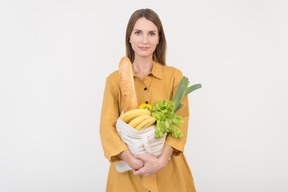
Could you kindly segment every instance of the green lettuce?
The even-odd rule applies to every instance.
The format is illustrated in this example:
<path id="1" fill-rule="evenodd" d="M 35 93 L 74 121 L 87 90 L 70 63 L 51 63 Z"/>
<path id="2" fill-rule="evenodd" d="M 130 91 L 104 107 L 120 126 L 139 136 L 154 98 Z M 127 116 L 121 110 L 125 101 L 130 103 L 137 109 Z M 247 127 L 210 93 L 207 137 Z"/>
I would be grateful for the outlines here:
<path id="1" fill-rule="evenodd" d="M 152 103 L 153 107 L 151 111 L 152 116 L 156 118 L 157 119 L 156 124 L 155 138 L 159 138 L 163 137 L 166 132 L 171 132 L 172 136 L 177 138 L 180 137 L 184 137 L 184 135 L 179 128 L 184 122 L 183 117 L 179 116 L 174 113 L 175 107 L 175 103 L 166 99 L 164 99 L 164 100 Z"/>
<path id="2" fill-rule="evenodd" d="M 166 132 L 170 132 L 171 133 L 173 137 L 179 138 L 180 137 L 184 137 L 184 135 L 179 128 L 184 122 L 183 118 L 180 116 L 176 114 L 179 109 L 183 107 L 183 104 L 180 103 L 183 98 L 187 95 L 193 91 L 202 87 L 202 85 L 200 84 L 196 84 L 189 87 L 188 87 L 190 82 L 189 81 L 187 77 L 183 76 L 181 80 L 176 93 L 172 101 L 165 99 L 164 100 L 152 103 L 153 107 L 151 111 L 152 116 L 156 118 L 156 125 L 155 138 L 159 138 L 163 137 Z"/>

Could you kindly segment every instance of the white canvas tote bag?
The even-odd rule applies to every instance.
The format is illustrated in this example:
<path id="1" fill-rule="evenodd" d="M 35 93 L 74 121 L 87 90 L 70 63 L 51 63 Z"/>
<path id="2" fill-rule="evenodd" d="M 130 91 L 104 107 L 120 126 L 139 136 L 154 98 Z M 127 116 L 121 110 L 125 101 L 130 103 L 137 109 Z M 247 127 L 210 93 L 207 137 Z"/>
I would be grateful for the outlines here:
<path id="1" fill-rule="evenodd" d="M 116 128 L 121 138 L 127 145 L 130 151 L 133 155 L 140 154 L 151 154 L 157 156 L 161 156 L 162 152 L 166 138 L 166 132 L 164 136 L 165 137 L 159 138 L 160 139 L 155 138 L 155 130 L 156 126 L 154 125 L 142 130 L 137 130 L 126 123 L 119 118 L 118 119 L 116 123 Z M 119 172 L 123 172 L 128 171 L 133 169 L 131 168 L 130 168 L 126 162 L 122 161 L 116 163 L 116 170 Z"/>

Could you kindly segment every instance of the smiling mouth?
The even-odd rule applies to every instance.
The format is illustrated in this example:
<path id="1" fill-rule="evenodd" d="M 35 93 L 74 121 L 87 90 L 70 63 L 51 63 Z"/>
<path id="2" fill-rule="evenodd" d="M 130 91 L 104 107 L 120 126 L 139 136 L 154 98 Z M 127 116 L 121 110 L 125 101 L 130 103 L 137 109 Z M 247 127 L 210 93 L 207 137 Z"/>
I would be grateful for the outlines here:
<path id="1" fill-rule="evenodd" d="M 149 47 L 139 47 L 139 49 L 144 51 L 149 49 Z"/>

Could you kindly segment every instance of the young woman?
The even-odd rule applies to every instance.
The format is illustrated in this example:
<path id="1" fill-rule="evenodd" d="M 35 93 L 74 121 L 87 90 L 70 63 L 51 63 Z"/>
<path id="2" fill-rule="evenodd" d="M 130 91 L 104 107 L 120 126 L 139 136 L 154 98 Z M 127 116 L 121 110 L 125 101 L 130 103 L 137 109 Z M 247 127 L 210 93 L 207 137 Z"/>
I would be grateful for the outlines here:
<path id="1" fill-rule="evenodd" d="M 187 96 L 180 102 L 185 105 L 176 113 L 184 118 L 184 123 L 180 128 L 186 137 L 182 138 L 174 138 L 168 133 L 161 157 L 157 157 L 153 155 L 132 155 L 127 146 L 121 139 L 115 127 L 116 122 L 124 108 L 121 98 L 121 93 L 119 83 L 119 72 L 115 71 L 107 77 L 106 82 L 101 113 L 100 134 L 105 157 L 111 162 L 107 183 L 106 191 L 111 192 L 145 192 L 149 191 L 154 192 L 192 192 L 196 191 L 192 175 L 189 167 L 183 153 L 187 137 L 189 111 L 188 98 Z M 134 12 L 129 20 L 126 32 L 126 53 L 130 60 L 133 66 L 134 82 L 139 106 L 141 103 L 151 103 L 165 99 L 172 100 L 177 90 L 179 84 L 183 76 L 181 71 L 173 67 L 167 66 L 165 62 L 166 46 L 166 40 L 162 24 L 157 14 L 152 9 L 141 9 Z M 120 173 L 116 169 L 115 162 L 124 161 L 134 170 Z"/>

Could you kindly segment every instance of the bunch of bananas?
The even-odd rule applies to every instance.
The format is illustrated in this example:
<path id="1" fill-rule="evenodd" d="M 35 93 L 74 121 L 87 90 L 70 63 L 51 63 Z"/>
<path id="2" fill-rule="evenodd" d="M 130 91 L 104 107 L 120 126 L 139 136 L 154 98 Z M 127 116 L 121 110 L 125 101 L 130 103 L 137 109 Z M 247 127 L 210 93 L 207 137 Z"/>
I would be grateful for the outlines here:
<path id="1" fill-rule="evenodd" d="M 151 116 L 151 112 L 149 110 L 145 109 L 134 109 L 123 113 L 120 117 L 120 119 L 132 127 L 138 130 L 141 130 L 149 127 L 155 123 L 156 119 L 156 118 Z"/>

